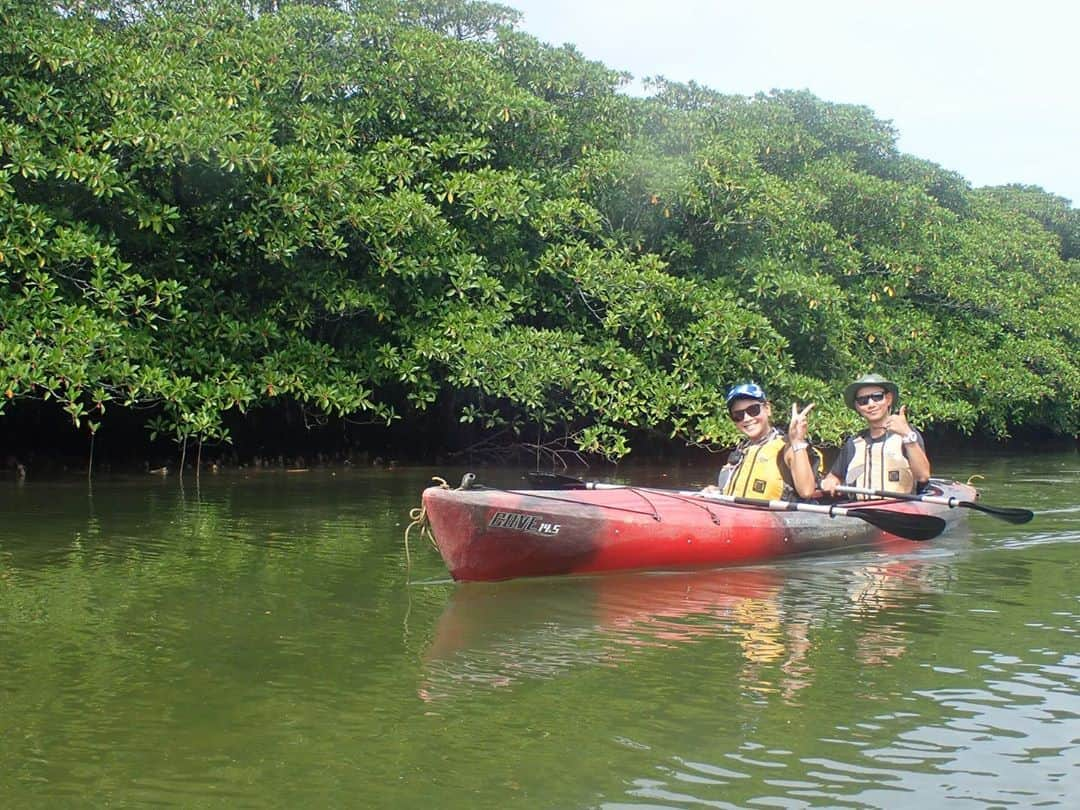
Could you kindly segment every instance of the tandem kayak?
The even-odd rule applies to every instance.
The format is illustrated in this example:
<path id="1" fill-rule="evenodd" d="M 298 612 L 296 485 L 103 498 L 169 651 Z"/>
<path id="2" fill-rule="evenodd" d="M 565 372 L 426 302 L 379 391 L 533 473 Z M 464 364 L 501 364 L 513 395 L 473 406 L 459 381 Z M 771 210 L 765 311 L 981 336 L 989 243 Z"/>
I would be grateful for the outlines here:
<path id="1" fill-rule="evenodd" d="M 695 492 L 632 486 L 598 485 L 596 489 L 548 490 L 512 490 L 477 486 L 468 475 L 460 488 L 430 487 L 423 492 L 423 511 L 436 545 L 452 577 L 462 582 L 645 569 L 683 569 L 748 564 L 799 554 L 874 545 L 911 549 L 915 543 L 883 529 L 881 516 L 916 522 L 921 514 L 943 528 L 964 517 L 965 510 L 926 501 L 884 499 L 852 501 L 832 506 L 763 502 L 753 505 L 718 500 Z M 979 496 L 973 487 L 961 483 L 934 479 L 925 495 L 971 502 Z"/>

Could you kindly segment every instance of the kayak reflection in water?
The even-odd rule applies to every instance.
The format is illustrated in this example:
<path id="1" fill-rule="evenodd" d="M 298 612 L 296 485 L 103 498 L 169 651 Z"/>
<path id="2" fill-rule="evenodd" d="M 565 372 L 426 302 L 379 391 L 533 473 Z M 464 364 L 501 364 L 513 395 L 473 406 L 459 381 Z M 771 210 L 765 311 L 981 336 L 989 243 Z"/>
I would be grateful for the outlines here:
<path id="1" fill-rule="evenodd" d="M 790 703 L 814 680 L 812 648 L 835 635 L 828 630 L 849 615 L 857 619 L 855 643 L 859 660 L 871 665 L 900 658 L 907 646 L 908 630 L 903 624 L 868 620 L 925 597 L 947 573 L 941 563 L 906 560 L 849 567 L 721 569 L 691 572 L 622 574 L 562 580 L 522 580 L 455 587 L 438 621 L 432 641 L 424 655 L 423 678 L 416 691 L 424 702 L 451 700 L 479 689 L 505 689 L 532 681 L 560 678 L 580 669 L 626 667 L 658 650 L 697 644 L 734 644 L 739 656 L 720 656 L 737 667 L 732 674 L 748 691 L 777 694 Z M 845 611 L 833 612 L 838 591 L 844 595 Z"/>

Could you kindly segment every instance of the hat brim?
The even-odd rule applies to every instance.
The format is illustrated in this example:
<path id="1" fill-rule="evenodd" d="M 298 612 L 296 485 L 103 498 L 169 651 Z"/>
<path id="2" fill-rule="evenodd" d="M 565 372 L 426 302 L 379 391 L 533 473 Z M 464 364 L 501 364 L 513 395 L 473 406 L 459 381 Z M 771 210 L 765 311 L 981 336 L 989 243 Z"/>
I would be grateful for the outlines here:
<path id="1" fill-rule="evenodd" d="M 726 401 L 726 407 L 730 410 L 733 404 L 738 400 L 744 399 L 752 401 L 764 403 L 769 401 L 767 397 L 758 397 L 747 394 L 736 394 Z"/>
<path id="2" fill-rule="evenodd" d="M 895 405 L 899 400 L 899 389 L 897 385 L 890 381 L 857 381 L 845 387 L 844 394 L 844 400 L 847 406 L 852 409 L 856 409 L 854 400 L 857 392 L 860 388 L 875 386 L 882 388 L 889 392 L 893 395 L 893 404 Z"/>

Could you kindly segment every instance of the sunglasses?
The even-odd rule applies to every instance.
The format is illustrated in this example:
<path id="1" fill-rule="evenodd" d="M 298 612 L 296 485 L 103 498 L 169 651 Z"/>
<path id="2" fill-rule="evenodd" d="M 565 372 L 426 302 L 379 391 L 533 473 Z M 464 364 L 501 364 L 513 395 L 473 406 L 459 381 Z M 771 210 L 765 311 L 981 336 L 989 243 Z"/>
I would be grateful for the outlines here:
<path id="1" fill-rule="evenodd" d="M 746 417 L 757 417 L 760 413 L 764 403 L 757 403 L 747 407 L 730 411 L 730 417 L 734 423 L 740 422 Z"/>
<path id="2" fill-rule="evenodd" d="M 855 397 L 854 402 L 860 406 L 864 406 L 871 402 L 881 402 L 885 397 L 885 392 L 875 392 L 870 394 Z"/>

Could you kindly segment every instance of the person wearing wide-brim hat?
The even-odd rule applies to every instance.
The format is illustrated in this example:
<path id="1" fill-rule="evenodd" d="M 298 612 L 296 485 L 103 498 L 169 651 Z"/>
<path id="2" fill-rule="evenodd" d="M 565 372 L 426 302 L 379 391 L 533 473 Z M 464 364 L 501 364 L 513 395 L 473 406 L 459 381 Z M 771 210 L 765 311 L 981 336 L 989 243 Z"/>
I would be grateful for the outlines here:
<path id="1" fill-rule="evenodd" d="M 844 389 L 844 402 L 866 420 L 867 428 L 846 440 L 830 471 L 821 481 L 821 490 L 833 495 L 840 484 L 862 488 L 904 493 L 917 493 L 929 482 L 931 470 L 922 435 L 909 424 L 906 415 L 906 405 L 901 405 L 895 414 L 892 409 L 899 404 L 900 392 L 896 383 L 878 374 L 872 373 L 861 376 Z"/>
<path id="2" fill-rule="evenodd" d="M 807 416 L 813 405 L 801 410 L 793 403 L 787 435 L 771 424 L 772 405 L 762 387 L 755 382 L 737 384 L 729 389 L 725 398 L 728 414 L 743 438 L 731 452 L 719 474 L 717 485 L 707 487 L 701 492 L 706 495 L 719 494 L 767 500 L 789 500 L 812 497 L 817 487 L 816 463 L 819 457 L 816 450 L 807 441 Z"/>

